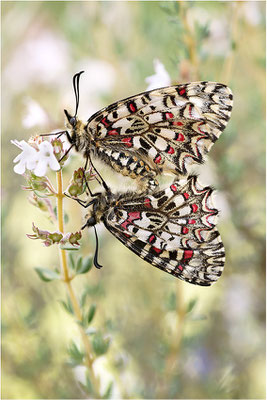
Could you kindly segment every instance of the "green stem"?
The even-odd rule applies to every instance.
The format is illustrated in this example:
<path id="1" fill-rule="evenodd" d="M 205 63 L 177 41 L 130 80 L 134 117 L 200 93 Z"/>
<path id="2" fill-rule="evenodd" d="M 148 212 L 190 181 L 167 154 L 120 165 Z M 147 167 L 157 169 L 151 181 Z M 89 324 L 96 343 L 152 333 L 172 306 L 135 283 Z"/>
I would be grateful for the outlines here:
<path id="1" fill-rule="evenodd" d="M 62 249 L 59 249 L 61 262 L 61 268 L 64 282 L 67 288 L 68 293 L 72 304 L 75 316 L 78 321 L 82 321 L 82 313 L 76 296 L 73 290 L 71 283 L 72 278 L 69 273 L 66 254 L 66 251 Z M 83 328 L 79 326 L 79 328 L 83 343 L 84 347 L 86 360 L 85 361 L 86 366 L 87 366 L 94 390 L 94 394 L 97 398 L 101 398 L 100 391 L 100 384 L 99 380 L 95 375 L 93 368 L 94 357 L 90 342 Z M 63 186 L 62 173 L 60 170 L 57 174 L 57 202 L 58 228 L 61 233 L 64 234 L 64 230 L 63 197 L 64 199 Z"/>

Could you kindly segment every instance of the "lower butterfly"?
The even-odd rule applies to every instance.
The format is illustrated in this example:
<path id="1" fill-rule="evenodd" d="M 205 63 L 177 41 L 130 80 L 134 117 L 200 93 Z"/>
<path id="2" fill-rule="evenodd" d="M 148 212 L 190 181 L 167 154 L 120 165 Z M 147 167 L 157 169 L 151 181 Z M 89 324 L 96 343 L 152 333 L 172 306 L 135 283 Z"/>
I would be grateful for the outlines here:
<path id="1" fill-rule="evenodd" d="M 201 187 L 196 176 L 190 176 L 184 185 L 175 181 L 166 189 L 154 191 L 154 193 L 140 196 L 133 192 L 113 194 L 109 192 L 101 193 L 87 204 L 91 209 L 86 217 L 87 221 L 84 227 L 94 226 L 99 222 L 103 222 L 109 231 L 126 246 L 140 257 L 156 267 L 184 281 L 194 284 L 205 286 L 211 286 L 221 275 L 224 267 L 225 257 L 224 247 L 217 229 L 215 225 L 218 212 L 213 206 L 211 197 L 213 190 L 209 187 Z"/>
<path id="2" fill-rule="evenodd" d="M 88 160 L 91 161 L 91 156 L 95 156 L 116 171 L 126 176 L 136 180 L 140 192 L 152 192 L 158 185 L 156 178 L 157 175 L 168 173 L 183 177 L 188 174 L 189 165 L 203 163 L 205 157 L 226 126 L 231 114 L 233 99 L 232 92 L 226 85 L 214 82 L 203 81 L 183 84 L 147 91 L 114 103 L 92 115 L 85 123 L 77 118 L 77 114 L 79 102 L 79 81 L 82 71 L 74 76 L 73 83 L 76 100 L 76 110 L 74 116 L 70 115 L 68 111 L 64 110 L 67 120 L 67 130 L 59 132 L 59 134 L 66 134 L 71 145 Z"/>

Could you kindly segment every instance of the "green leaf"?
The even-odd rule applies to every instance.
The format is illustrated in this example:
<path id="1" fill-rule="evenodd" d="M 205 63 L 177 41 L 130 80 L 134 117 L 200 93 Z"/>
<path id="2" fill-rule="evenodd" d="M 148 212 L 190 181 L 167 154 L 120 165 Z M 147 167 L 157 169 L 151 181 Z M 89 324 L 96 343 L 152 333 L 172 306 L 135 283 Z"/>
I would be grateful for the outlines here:
<path id="1" fill-rule="evenodd" d="M 93 263 L 92 262 L 92 257 L 87 257 L 85 258 L 78 261 L 80 261 L 79 266 L 77 263 L 76 272 L 78 274 L 84 274 L 88 272 L 92 267 Z"/>
<path id="2" fill-rule="evenodd" d="M 69 220 L 69 218 L 68 214 L 64 213 L 64 223 L 67 224 Z"/>
<path id="3" fill-rule="evenodd" d="M 82 267 L 82 256 L 79 256 L 77 260 L 76 261 L 76 269 L 75 267 L 76 273 L 80 274 L 79 273 L 79 269 L 80 271 Z"/>
<path id="4" fill-rule="evenodd" d="M 80 307 L 83 308 L 85 304 L 86 300 L 87 294 L 85 291 L 84 294 L 83 292 L 80 298 L 80 302 L 78 303 L 80 303 Z"/>
<path id="5" fill-rule="evenodd" d="M 70 267 L 73 271 L 75 268 L 75 261 L 72 253 L 70 253 L 72 252 L 68 253 L 68 259 L 70 266 Z"/>
<path id="6" fill-rule="evenodd" d="M 84 353 L 80 351 L 76 344 L 72 341 L 69 347 L 68 352 L 70 357 L 70 361 L 71 365 L 75 366 L 76 365 L 82 364 L 84 356 Z"/>
<path id="7" fill-rule="evenodd" d="M 196 304 L 198 300 L 197 298 L 192 298 L 194 299 L 191 299 L 187 305 L 186 313 L 190 313 L 192 311 Z"/>
<path id="8" fill-rule="evenodd" d="M 89 393 L 94 393 L 93 385 L 92 385 L 88 372 L 86 375 L 86 383 L 85 385 Z"/>
<path id="9" fill-rule="evenodd" d="M 109 347 L 109 343 L 110 343 L 108 339 L 104 339 L 103 335 L 99 332 L 96 332 L 92 340 L 92 346 L 95 353 L 95 354 L 99 356 L 105 354 L 107 351 Z"/>
<path id="10" fill-rule="evenodd" d="M 87 320 L 89 325 L 91 323 L 94 317 L 96 310 L 96 304 L 92 304 L 90 307 L 88 314 Z"/>
<path id="11" fill-rule="evenodd" d="M 107 387 L 107 388 L 105 392 L 102 397 L 104 399 L 109 399 L 111 397 L 113 386 L 113 382 L 111 381 Z"/>
<path id="12" fill-rule="evenodd" d="M 36 271 L 40 279 L 46 282 L 50 282 L 49 281 L 61 279 L 60 275 L 55 271 L 53 270 L 37 267 L 35 267 L 35 271 Z"/>
<path id="13" fill-rule="evenodd" d="M 61 305 L 62 305 L 65 310 L 66 311 L 70 314 L 74 315 L 73 305 L 72 307 L 72 305 L 69 297 L 67 297 L 67 301 L 66 302 L 62 300 L 59 301 Z"/>
<path id="14" fill-rule="evenodd" d="M 176 298 L 176 294 L 173 290 L 171 293 L 169 293 L 166 303 L 166 307 L 168 311 L 174 311 L 176 309 L 176 305 L 177 301 Z"/>

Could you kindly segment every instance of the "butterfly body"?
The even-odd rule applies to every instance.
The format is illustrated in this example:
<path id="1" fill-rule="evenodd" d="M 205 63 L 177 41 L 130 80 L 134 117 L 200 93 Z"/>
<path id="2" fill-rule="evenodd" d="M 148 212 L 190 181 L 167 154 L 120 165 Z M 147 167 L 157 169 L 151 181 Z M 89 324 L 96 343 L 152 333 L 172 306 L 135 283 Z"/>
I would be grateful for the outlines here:
<path id="1" fill-rule="evenodd" d="M 195 163 L 199 164 L 203 162 L 206 154 L 218 138 L 225 127 L 230 117 L 232 106 L 232 94 L 230 89 L 222 84 L 211 82 L 196 82 L 158 89 L 136 95 L 114 103 L 91 116 L 85 124 L 74 117 L 71 117 L 66 110 L 68 137 L 71 143 L 87 160 L 93 154 L 116 171 L 137 180 L 142 187 L 140 191 L 154 191 L 158 184 L 155 176 L 162 174 L 170 173 L 180 177 L 187 175 L 189 166 Z"/>
<path id="2" fill-rule="evenodd" d="M 208 286 L 215 282 L 221 274 L 224 266 L 224 248 L 218 231 L 216 227 L 216 218 L 218 211 L 213 207 L 211 198 L 212 189 L 208 187 L 202 187 L 199 183 L 196 176 L 190 176 L 183 185 L 175 181 L 167 188 L 161 190 L 157 189 L 151 194 L 138 195 L 134 192 L 112 194 L 108 192 L 101 194 L 90 202 L 91 208 L 87 216 L 87 227 L 93 226 L 99 222 L 103 222 L 108 230 L 127 247 L 139 256 L 153 265 L 187 282 L 203 286 Z"/>

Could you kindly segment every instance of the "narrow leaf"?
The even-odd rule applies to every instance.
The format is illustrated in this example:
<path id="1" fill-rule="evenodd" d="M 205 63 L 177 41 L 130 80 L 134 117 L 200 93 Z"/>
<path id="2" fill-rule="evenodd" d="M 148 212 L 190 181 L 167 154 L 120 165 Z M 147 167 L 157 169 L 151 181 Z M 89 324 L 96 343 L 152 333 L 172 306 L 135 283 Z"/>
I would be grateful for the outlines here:
<path id="1" fill-rule="evenodd" d="M 80 272 L 79 272 L 82 268 L 82 258 L 83 257 L 79 256 L 76 262 L 76 271 L 79 275 Z"/>
<path id="2" fill-rule="evenodd" d="M 35 271 L 36 271 L 40 279 L 46 282 L 52 281 L 53 280 L 60 279 L 60 275 L 56 272 L 52 270 L 38 267 L 35 267 Z"/>
<path id="3" fill-rule="evenodd" d="M 75 268 L 75 261 L 72 253 L 70 253 L 72 252 L 68 253 L 68 259 L 71 269 L 74 270 Z"/>
<path id="4" fill-rule="evenodd" d="M 92 304 L 89 310 L 88 314 L 88 318 L 87 319 L 89 325 L 92 321 L 94 317 L 96 310 L 96 304 Z"/>
<path id="5" fill-rule="evenodd" d="M 107 387 L 107 388 L 105 392 L 102 397 L 104 399 L 109 399 L 111 397 L 112 393 L 113 386 L 113 382 L 111 381 Z"/>
<path id="6" fill-rule="evenodd" d="M 59 301 L 61 305 L 62 305 L 65 310 L 66 311 L 70 314 L 74 315 L 74 311 L 69 297 L 67 297 L 67 301 L 66 302 L 62 300 Z"/>
<path id="7" fill-rule="evenodd" d="M 84 353 L 80 351 L 76 344 L 72 341 L 68 349 L 68 352 L 70 356 L 70 361 L 72 365 L 77 365 L 82 364 L 84 356 Z"/>
<path id="8" fill-rule="evenodd" d="M 110 343 L 108 339 L 104 339 L 103 335 L 99 332 L 95 332 L 97 333 L 93 336 L 92 342 L 92 346 L 96 355 L 100 356 L 106 353 L 109 347 L 109 343 Z"/>
<path id="9" fill-rule="evenodd" d="M 186 312 L 189 313 L 192 311 L 196 304 L 198 300 L 197 298 L 194 298 L 190 300 L 187 306 Z"/>
<path id="10" fill-rule="evenodd" d="M 92 267 L 92 257 L 87 257 L 84 259 L 80 258 L 79 260 L 79 264 L 77 263 L 76 269 L 76 273 L 79 274 L 84 274 L 88 272 Z"/>

